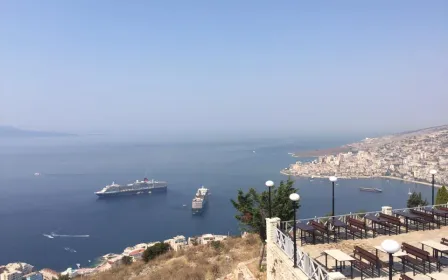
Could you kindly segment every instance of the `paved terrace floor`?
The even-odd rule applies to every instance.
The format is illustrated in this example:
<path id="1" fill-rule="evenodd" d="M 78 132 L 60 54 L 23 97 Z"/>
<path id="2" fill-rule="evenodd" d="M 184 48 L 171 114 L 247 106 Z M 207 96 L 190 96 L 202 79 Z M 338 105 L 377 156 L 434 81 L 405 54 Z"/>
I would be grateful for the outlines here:
<path id="1" fill-rule="evenodd" d="M 315 259 L 325 267 L 325 257 L 322 253 L 326 250 L 333 249 L 338 249 L 352 256 L 355 245 L 367 250 L 375 254 L 375 246 L 380 246 L 383 241 L 387 239 L 392 239 L 400 243 L 405 242 L 417 247 L 421 248 L 420 241 L 432 240 L 440 243 L 441 237 L 448 238 L 448 226 L 443 226 L 439 229 L 414 231 L 397 235 L 381 235 L 374 238 L 349 240 L 341 240 L 337 242 L 324 243 L 311 244 L 300 247 L 303 251 L 307 252 L 311 257 Z M 412 271 L 410 271 L 405 274 L 416 280 L 430 280 L 430 278 L 420 273 L 415 276 L 414 277 Z M 442 272 L 446 274 L 446 279 L 448 280 L 448 259 L 443 259 L 440 261 L 444 264 L 442 267 Z M 401 262 L 399 258 L 394 258 L 394 268 L 401 270 Z M 328 266 L 331 267 L 329 271 L 333 271 L 332 268 L 335 264 L 334 260 L 330 257 L 328 257 Z M 384 269 L 383 268 L 381 277 L 388 280 L 388 270 Z M 382 260 L 388 261 L 388 255 L 380 252 L 378 253 Z M 354 279 L 361 279 L 360 274 L 355 268 L 354 271 Z M 342 272 L 346 275 L 350 275 L 350 268 L 348 267 Z M 392 278 L 398 280 L 400 276 L 398 272 L 394 272 L 394 277 Z M 432 255 L 432 250 L 425 245 L 425 249 Z M 364 275 L 364 279 L 369 279 L 369 276 Z M 411 270 L 407 266 L 406 270 Z"/>

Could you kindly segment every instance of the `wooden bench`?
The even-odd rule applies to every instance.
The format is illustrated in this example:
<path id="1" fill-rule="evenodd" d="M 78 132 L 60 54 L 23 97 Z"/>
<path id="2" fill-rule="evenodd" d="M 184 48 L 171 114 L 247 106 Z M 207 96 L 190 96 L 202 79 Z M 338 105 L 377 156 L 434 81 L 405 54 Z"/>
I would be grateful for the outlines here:
<path id="1" fill-rule="evenodd" d="M 328 243 L 330 242 L 330 238 L 331 232 L 328 228 L 328 227 L 321 223 L 314 221 L 310 221 L 309 225 L 310 225 L 317 231 L 322 234 L 322 238 L 324 243 L 325 243 L 325 236 L 327 237 L 327 241 Z M 334 237 L 335 239 L 335 236 Z"/>
<path id="2" fill-rule="evenodd" d="M 443 237 L 440 243 L 444 245 L 448 246 L 448 239 L 444 238 Z"/>
<path id="3" fill-rule="evenodd" d="M 428 213 L 414 209 L 410 209 L 410 212 L 413 214 L 418 216 L 422 218 L 430 223 L 436 224 L 439 229 L 441 225 L 441 224 L 439 220 L 435 218 L 433 214 L 432 213 Z"/>
<path id="4" fill-rule="evenodd" d="M 367 236 L 367 232 L 369 229 L 366 223 L 357 219 L 348 217 L 347 219 L 347 223 L 349 227 L 355 228 L 361 231 L 361 239 L 364 231 L 365 235 L 366 238 Z"/>
<path id="5" fill-rule="evenodd" d="M 380 260 L 378 256 L 358 246 L 355 246 L 354 249 L 353 254 L 354 252 L 354 257 L 355 259 L 358 255 L 360 260 L 364 259 L 365 260 L 370 264 L 372 271 L 372 276 L 374 276 L 374 268 L 376 268 L 378 273 L 378 276 L 380 276 L 380 269 L 383 267 L 388 267 L 387 263 Z"/>
<path id="6" fill-rule="evenodd" d="M 405 275 L 406 274 L 402 274 L 401 273 L 400 278 L 399 280 L 412 280 L 414 279 L 410 277 Z"/>
<path id="7" fill-rule="evenodd" d="M 356 260 L 352 261 L 353 266 L 361 272 L 361 280 L 363 280 L 364 272 L 365 271 L 370 269 L 371 267 L 370 265 L 360 260 Z"/>
<path id="8" fill-rule="evenodd" d="M 400 218 L 393 216 L 382 213 L 379 213 L 379 217 L 383 218 L 383 219 L 387 220 L 388 223 L 393 225 L 397 227 L 398 228 L 398 234 L 401 234 L 401 226 L 404 225 L 401 221 Z M 397 235 L 397 232 L 395 232 L 396 233 Z"/>
<path id="9" fill-rule="evenodd" d="M 405 273 L 406 264 L 412 264 L 413 271 L 414 277 L 415 275 L 416 268 L 419 268 L 419 266 L 422 266 L 424 275 L 426 272 L 426 263 L 428 263 L 428 269 L 431 274 L 431 263 L 435 263 L 438 270 L 440 270 L 440 264 L 437 259 L 431 256 L 429 252 L 426 251 L 411 245 L 407 243 L 403 243 L 401 249 L 405 251 L 408 255 L 400 257 L 402 259 L 403 267 L 403 273 Z"/>

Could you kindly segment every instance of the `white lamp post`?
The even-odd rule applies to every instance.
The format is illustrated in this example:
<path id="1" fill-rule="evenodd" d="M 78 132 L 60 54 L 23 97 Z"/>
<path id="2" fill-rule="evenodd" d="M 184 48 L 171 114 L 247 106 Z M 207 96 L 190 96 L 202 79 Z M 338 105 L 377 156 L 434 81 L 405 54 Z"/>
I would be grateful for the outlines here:
<path id="1" fill-rule="evenodd" d="M 381 247 L 389 254 L 389 280 L 392 280 L 392 274 L 393 258 L 393 254 L 399 251 L 400 249 L 400 244 L 393 240 L 385 240 L 381 243 Z"/>
<path id="2" fill-rule="evenodd" d="M 335 182 L 337 181 L 337 177 L 333 176 L 329 177 L 329 179 L 332 183 L 332 214 L 333 218 L 335 216 L 335 212 L 334 207 L 335 207 L 334 198 L 334 192 Z"/>
<path id="3" fill-rule="evenodd" d="M 432 176 L 432 205 L 434 205 L 434 196 L 435 180 L 435 175 L 437 172 L 436 170 L 432 169 L 431 171 L 430 169 L 430 173 Z"/>
<path id="4" fill-rule="evenodd" d="M 296 234 L 296 210 L 298 207 L 298 202 L 300 198 L 300 195 L 296 193 L 292 193 L 289 197 L 293 204 L 294 214 L 293 233 L 294 254 L 293 259 L 294 257 L 294 266 L 296 269 L 297 265 L 297 253 Z"/>
<path id="5" fill-rule="evenodd" d="M 266 188 L 267 186 L 269 190 L 269 205 L 268 203 L 269 209 L 269 218 L 272 218 L 271 200 L 271 189 L 274 185 L 274 182 L 270 180 L 268 181 L 266 181 L 265 186 L 266 184 Z"/>

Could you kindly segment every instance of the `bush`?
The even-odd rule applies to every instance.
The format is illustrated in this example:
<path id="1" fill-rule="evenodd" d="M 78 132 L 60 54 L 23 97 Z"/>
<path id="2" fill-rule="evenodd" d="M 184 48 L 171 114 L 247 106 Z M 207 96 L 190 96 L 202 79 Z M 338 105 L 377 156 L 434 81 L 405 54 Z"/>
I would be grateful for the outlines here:
<path id="1" fill-rule="evenodd" d="M 170 245 L 166 243 L 159 242 L 152 246 L 147 248 L 144 252 L 142 257 L 143 259 L 146 263 L 150 260 L 151 260 L 160 255 L 170 250 Z"/>
<path id="2" fill-rule="evenodd" d="M 121 258 L 123 264 L 125 265 L 129 265 L 131 264 L 133 260 L 132 257 L 128 256 L 123 256 L 122 259 Z"/>
<path id="3" fill-rule="evenodd" d="M 211 243 L 210 243 L 213 248 L 218 251 L 223 247 L 220 241 L 211 241 Z"/>

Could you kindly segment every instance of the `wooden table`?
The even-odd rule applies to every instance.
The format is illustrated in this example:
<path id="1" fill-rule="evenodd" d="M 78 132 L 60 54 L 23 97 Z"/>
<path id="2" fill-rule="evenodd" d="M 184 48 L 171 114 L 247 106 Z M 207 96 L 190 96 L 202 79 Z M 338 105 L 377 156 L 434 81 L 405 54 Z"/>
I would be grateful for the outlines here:
<path id="1" fill-rule="evenodd" d="M 448 274 L 446 273 L 437 272 L 435 273 L 427 274 L 425 275 L 429 277 L 433 280 L 444 280 L 448 279 Z"/>
<path id="2" fill-rule="evenodd" d="M 438 242 L 436 242 L 432 240 L 428 240 L 426 241 L 419 242 L 422 244 L 422 250 L 424 250 L 424 246 L 427 246 L 432 248 L 433 250 L 433 256 L 437 258 L 438 258 L 439 252 L 445 253 L 444 252 L 448 253 L 448 246 L 442 244 Z"/>
<path id="3" fill-rule="evenodd" d="M 329 256 L 335 259 L 336 266 L 336 272 L 339 268 L 342 272 L 342 268 L 345 267 L 345 262 L 348 261 L 350 262 L 351 274 L 350 274 L 352 279 L 353 277 L 353 263 L 352 263 L 355 259 L 347 254 L 339 250 L 333 249 L 331 250 L 326 250 L 324 251 L 325 257 L 325 264 L 326 268 L 328 268 L 328 264 L 327 256 Z M 338 266 L 338 261 L 340 264 L 340 266 Z"/>
<path id="4" fill-rule="evenodd" d="M 303 240 L 305 240 L 306 236 L 305 238 L 304 233 L 307 233 L 312 236 L 313 244 L 316 244 L 315 230 L 314 227 L 302 222 L 297 222 L 296 225 L 296 229 L 299 229 L 300 231 L 300 235 L 301 245 L 303 245 Z"/>
<path id="5" fill-rule="evenodd" d="M 388 235 L 391 235 L 391 230 L 390 226 L 387 222 L 387 220 L 383 219 L 372 214 L 369 214 L 364 217 L 364 218 L 371 221 L 373 230 L 372 229 L 373 235 L 374 238 L 377 232 L 377 225 L 381 227 L 381 226 L 385 233 L 388 232 Z M 387 227 L 387 232 L 386 230 Z"/>

